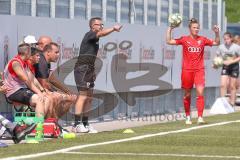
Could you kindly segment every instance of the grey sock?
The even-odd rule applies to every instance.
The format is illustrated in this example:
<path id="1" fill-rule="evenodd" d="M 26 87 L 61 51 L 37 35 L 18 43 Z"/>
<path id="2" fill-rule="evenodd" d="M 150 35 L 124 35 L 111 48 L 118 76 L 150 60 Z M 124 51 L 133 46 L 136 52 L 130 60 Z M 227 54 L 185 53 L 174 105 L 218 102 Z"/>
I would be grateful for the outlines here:
<path id="1" fill-rule="evenodd" d="M 1 125 L 8 129 L 12 132 L 13 132 L 13 131 L 16 126 L 17 125 L 11 122 L 7 119 L 1 115 L 0 116 L 0 121 Z"/>
<path id="2" fill-rule="evenodd" d="M 3 133 L 2 137 L 8 138 L 12 138 L 12 134 L 7 130 Z"/>

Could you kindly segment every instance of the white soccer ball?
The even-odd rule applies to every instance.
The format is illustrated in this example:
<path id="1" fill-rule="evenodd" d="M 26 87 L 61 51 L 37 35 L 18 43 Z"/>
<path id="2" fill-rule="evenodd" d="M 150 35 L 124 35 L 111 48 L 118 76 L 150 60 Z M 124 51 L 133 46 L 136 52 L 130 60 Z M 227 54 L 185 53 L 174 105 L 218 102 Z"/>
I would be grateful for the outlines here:
<path id="1" fill-rule="evenodd" d="M 216 56 L 213 60 L 213 65 L 218 68 L 219 66 L 220 68 L 223 64 L 223 58 L 219 56 Z"/>
<path id="2" fill-rule="evenodd" d="M 182 16 L 178 13 L 173 13 L 175 14 L 171 14 L 168 19 L 169 22 L 171 27 L 177 27 L 181 24 L 182 20 Z"/>

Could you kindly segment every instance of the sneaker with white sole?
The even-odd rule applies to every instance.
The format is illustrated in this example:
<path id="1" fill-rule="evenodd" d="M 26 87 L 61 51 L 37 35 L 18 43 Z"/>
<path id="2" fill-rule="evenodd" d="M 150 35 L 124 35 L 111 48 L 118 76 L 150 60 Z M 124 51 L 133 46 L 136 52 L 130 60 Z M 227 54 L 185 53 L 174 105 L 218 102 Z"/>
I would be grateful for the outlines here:
<path id="1" fill-rule="evenodd" d="M 206 123 L 203 119 L 202 117 L 198 117 L 197 124 L 206 124 Z"/>
<path id="2" fill-rule="evenodd" d="M 61 127 L 61 129 L 60 127 L 61 132 L 60 136 L 63 137 L 65 133 L 66 134 L 70 133 L 68 130 Z"/>
<path id="3" fill-rule="evenodd" d="M 77 125 L 72 127 L 72 131 L 76 133 L 88 133 L 89 131 L 88 127 L 87 129 L 83 124 L 79 124 Z"/>
<path id="4" fill-rule="evenodd" d="M 185 124 L 187 125 L 191 125 L 192 123 L 191 118 L 192 117 L 188 116 L 186 118 Z"/>
<path id="5" fill-rule="evenodd" d="M 90 131 L 87 133 L 97 133 L 99 132 L 90 125 L 86 125 L 88 126 L 84 126 Z"/>

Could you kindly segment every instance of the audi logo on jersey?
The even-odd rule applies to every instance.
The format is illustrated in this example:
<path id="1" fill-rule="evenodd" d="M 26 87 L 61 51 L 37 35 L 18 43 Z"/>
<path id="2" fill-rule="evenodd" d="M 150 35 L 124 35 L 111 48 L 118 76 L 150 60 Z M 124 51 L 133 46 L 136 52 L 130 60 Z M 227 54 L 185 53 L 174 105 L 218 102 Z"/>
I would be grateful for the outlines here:
<path id="1" fill-rule="evenodd" d="M 201 48 L 199 47 L 188 47 L 188 52 L 194 53 L 198 53 L 201 52 Z"/>

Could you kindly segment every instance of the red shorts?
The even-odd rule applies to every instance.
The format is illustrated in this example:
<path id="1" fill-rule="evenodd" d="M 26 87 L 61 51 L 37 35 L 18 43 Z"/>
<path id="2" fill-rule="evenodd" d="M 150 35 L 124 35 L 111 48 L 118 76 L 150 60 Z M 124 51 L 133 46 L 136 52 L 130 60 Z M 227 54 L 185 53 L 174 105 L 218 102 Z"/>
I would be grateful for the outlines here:
<path id="1" fill-rule="evenodd" d="M 204 87 L 205 85 L 205 71 L 204 69 L 196 70 L 184 70 L 183 68 L 181 77 L 182 83 L 182 88 L 185 89 L 192 89 L 193 87 L 194 84 L 195 86 L 196 87 L 200 86 Z"/>

